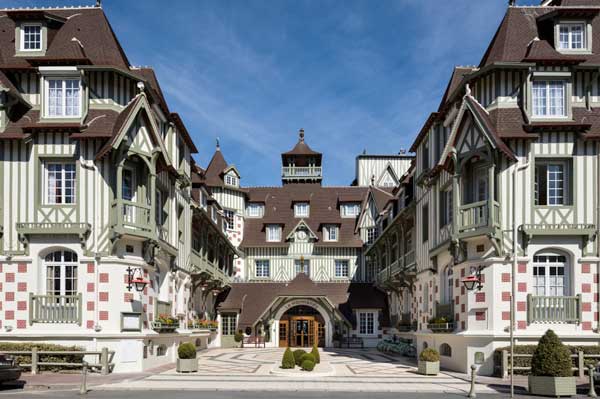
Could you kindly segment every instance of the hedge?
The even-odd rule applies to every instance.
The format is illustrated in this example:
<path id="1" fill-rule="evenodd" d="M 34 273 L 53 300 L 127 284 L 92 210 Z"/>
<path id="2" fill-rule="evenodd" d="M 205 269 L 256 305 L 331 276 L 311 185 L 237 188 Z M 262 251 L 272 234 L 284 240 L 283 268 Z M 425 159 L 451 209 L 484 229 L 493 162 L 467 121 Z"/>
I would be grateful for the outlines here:
<path id="1" fill-rule="evenodd" d="M 21 351 L 31 351 L 33 347 L 37 347 L 39 351 L 84 351 L 84 348 L 76 346 L 66 346 L 53 344 L 33 342 L 14 343 L 12 342 L 0 342 L 0 352 Z M 39 362 L 72 363 L 81 363 L 83 359 L 84 355 L 49 355 L 39 354 L 38 356 Z M 80 366 L 48 366 L 40 365 L 38 370 L 45 371 L 54 371 L 80 369 Z M 15 357 L 17 364 L 31 364 L 31 355 L 17 355 Z"/>

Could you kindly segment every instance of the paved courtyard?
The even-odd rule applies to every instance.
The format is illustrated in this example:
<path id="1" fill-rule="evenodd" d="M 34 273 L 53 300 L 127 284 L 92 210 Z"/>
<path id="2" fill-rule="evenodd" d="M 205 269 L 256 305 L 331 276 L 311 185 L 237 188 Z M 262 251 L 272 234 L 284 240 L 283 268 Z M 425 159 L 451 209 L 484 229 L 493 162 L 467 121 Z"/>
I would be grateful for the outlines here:
<path id="1" fill-rule="evenodd" d="M 298 391 L 302 390 L 315 391 L 334 391 L 409 392 L 431 392 L 465 394 L 469 389 L 469 384 L 464 378 L 446 373 L 441 373 L 437 376 L 423 376 L 416 373 L 416 367 L 412 359 L 390 356 L 371 349 L 358 350 L 344 349 L 321 351 L 321 363 L 334 370 L 332 376 L 312 376 L 308 373 L 297 373 L 300 375 L 273 375 L 270 371 L 278 369 L 284 349 L 247 349 L 216 349 L 203 352 L 199 355 L 199 373 L 187 374 L 180 374 L 173 369 L 138 380 L 128 380 L 118 383 L 97 387 L 101 389 L 134 389 L 159 390 L 178 389 L 228 391 Z M 497 392 L 485 385 L 478 385 L 478 392 Z"/>

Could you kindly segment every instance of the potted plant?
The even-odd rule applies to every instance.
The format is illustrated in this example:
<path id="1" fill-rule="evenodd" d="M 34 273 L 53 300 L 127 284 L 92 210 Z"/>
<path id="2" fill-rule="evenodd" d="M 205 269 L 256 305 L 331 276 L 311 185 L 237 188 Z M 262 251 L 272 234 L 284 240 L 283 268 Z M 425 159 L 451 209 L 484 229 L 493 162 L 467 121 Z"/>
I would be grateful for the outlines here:
<path id="1" fill-rule="evenodd" d="M 198 362 L 196 358 L 196 350 L 195 346 L 191 342 L 179 344 L 178 351 L 178 357 L 176 367 L 176 371 L 181 373 L 192 372 L 198 372 Z"/>
<path id="2" fill-rule="evenodd" d="M 573 376 L 571 354 L 569 350 L 552 330 L 548 330 L 541 338 L 531 360 L 531 373 L 528 377 L 529 392 L 536 395 L 551 396 L 555 397 L 562 396 L 570 396 L 576 394 L 576 378 Z"/>
<path id="3" fill-rule="evenodd" d="M 455 326 L 453 321 L 451 317 L 447 317 L 441 316 L 443 317 L 436 317 L 429 320 L 428 324 L 428 328 L 434 333 L 446 333 L 454 331 Z"/>
<path id="4" fill-rule="evenodd" d="M 243 341 L 244 335 L 242 331 L 241 330 L 237 330 L 239 331 L 235 333 L 234 337 L 234 341 L 239 344 L 240 347 L 243 347 Z"/>
<path id="5" fill-rule="evenodd" d="M 436 375 L 439 373 L 440 365 L 440 356 L 437 350 L 430 348 L 425 348 L 419 356 L 418 365 L 418 373 L 425 375 Z"/>
<path id="6" fill-rule="evenodd" d="M 155 331 L 159 332 L 174 332 L 179 326 L 179 320 L 176 318 L 166 314 L 160 314 L 152 323 L 152 327 Z"/>

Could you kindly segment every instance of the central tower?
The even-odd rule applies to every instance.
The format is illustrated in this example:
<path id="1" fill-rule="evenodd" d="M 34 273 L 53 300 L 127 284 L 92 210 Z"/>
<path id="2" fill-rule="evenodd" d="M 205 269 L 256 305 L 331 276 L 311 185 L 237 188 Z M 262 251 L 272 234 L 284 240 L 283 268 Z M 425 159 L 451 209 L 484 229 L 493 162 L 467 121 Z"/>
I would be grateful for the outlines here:
<path id="1" fill-rule="evenodd" d="M 321 184 L 322 180 L 322 154 L 313 150 L 305 143 L 304 136 L 304 129 L 299 129 L 299 140 L 292 150 L 282 153 L 282 184 L 303 183 L 316 183 Z"/>

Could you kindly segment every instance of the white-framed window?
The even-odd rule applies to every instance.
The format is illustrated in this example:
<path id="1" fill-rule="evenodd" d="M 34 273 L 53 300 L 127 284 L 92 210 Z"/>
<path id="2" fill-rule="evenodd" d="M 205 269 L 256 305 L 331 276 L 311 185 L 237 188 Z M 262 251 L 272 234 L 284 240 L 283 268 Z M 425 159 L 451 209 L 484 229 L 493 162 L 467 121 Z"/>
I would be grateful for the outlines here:
<path id="1" fill-rule="evenodd" d="M 323 230 L 324 234 L 324 241 L 332 241 L 334 242 L 339 240 L 339 227 L 336 225 L 326 225 L 328 226 L 324 226 Z"/>
<path id="2" fill-rule="evenodd" d="M 443 278 L 442 295 L 441 299 L 443 304 L 447 304 L 452 302 L 453 297 L 454 285 L 453 270 L 451 265 L 449 265 L 444 269 Z"/>
<path id="3" fill-rule="evenodd" d="M 261 259 L 263 260 L 256 260 L 255 263 L 256 268 L 255 271 L 255 277 L 260 278 L 269 278 L 270 276 L 270 261 L 266 259 Z"/>
<path id="4" fill-rule="evenodd" d="M 309 276 L 310 276 L 310 261 L 306 259 L 296 259 L 294 263 L 295 263 L 295 271 L 296 275 L 303 273 Z"/>
<path id="5" fill-rule="evenodd" d="M 375 335 L 375 316 L 374 312 L 358 312 L 359 328 L 359 335 Z"/>
<path id="6" fill-rule="evenodd" d="M 231 336 L 235 334 L 236 330 L 237 318 L 235 314 L 225 314 L 221 315 L 221 325 L 222 335 L 225 336 Z"/>
<path id="7" fill-rule="evenodd" d="M 237 187 L 239 183 L 239 179 L 234 175 L 230 173 L 229 173 L 225 175 L 225 184 L 231 186 Z"/>
<path id="8" fill-rule="evenodd" d="M 22 24 L 20 30 L 20 51 L 38 51 L 42 50 L 42 28 L 41 24 Z"/>
<path id="9" fill-rule="evenodd" d="M 44 263 L 46 270 L 46 294 L 54 296 L 73 296 L 77 294 L 78 268 L 78 257 L 74 252 L 67 250 L 60 250 L 49 253 L 44 259 Z"/>
<path id="10" fill-rule="evenodd" d="M 255 203 L 249 203 L 247 207 L 247 213 L 248 217 L 254 217 L 259 218 L 263 216 L 264 212 L 264 206 L 263 204 Z"/>
<path id="11" fill-rule="evenodd" d="M 267 241 L 270 242 L 280 242 L 282 237 L 282 230 L 280 225 L 267 225 L 266 228 Z"/>
<path id="12" fill-rule="evenodd" d="M 211 209 L 211 218 L 214 223 L 217 223 L 217 210 L 215 206 L 212 206 Z"/>
<path id="13" fill-rule="evenodd" d="M 200 202 L 203 209 L 206 209 L 207 207 L 208 202 L 207 200 L 208 194 L 203 190 L 201 190 L 200 193 Z"/>
<path id="14" fill-rule="evenodd" d="M 558 206 L 570 204 L 570 193 L 569 186 L 571 179 L 570 175 L 571 171 L 570 165 L 568 161 L 555 161 L 549 160 L 547 161 L 536 161 L 535 170 L 535 181 L 534 185 L 535 205 L 544 206 Z"/>
<path id="15" fill-rule="evenodd" d="M 565 117 L 567 116 L 566 87 L 566 80 L 534 80 L 532 84 L 532 116 L 540 118 Z"/>
<path id="16" fill-rule="evenodd" d="M 299 203 L 295 203 L 294 206 L 294 213 L 296 218 L 310 217 L 309 216 L 310 211 L 310 207 L 309 203 L 303 202 Z"/>
<path id="17" fill-rule="evenodd" d="M 553 252 L 543 252 L 535 255 L 533 259 L 533 294 L 537 296 L 566 296 L 570 295 L 568 276 L 569 276 L 566 256 L 562 254 Z"/>
<path id="18" fill-rule="evenodd" d="M 45 193 L 46 191 L 45 201 L 47 205 L 54 205 L 75 204 L 76 200 L 76 164 L 73 162 L 47 162 L 45 165 Z"/>
<path id="19" fill-rule="evenodd" d="M 223 210 L 224 220 L 224 225 L 227 230 L 231 230 L 235 229 L 235 212 L 231 210 Z"/>
<path id="20" fill-rule="evenodd" d="M 342 217 L 347 218 L 352 218 L 357 217 L 360 213 L 360 204 L 354 203 L 350 204 L 342 204 L 341 207 L 341 213 Z"/>
<path id="21" fill-rule="evenodd" d="M 369 245 L 371 244 L 377 239 L 378 235 L 378 228 L 376 227 L 369 227 L 366 229 L 367 243 Z"/>
<path id="22" fill-rule="evenodd" d="M 335 277 L 338 278 L 345 278 L 349 277 L 349 261 L 347 260 L 335 260 Z"/>
<path id="23" fill-rule="evenodd" d="M 80 79 L 68 78 L 45 78 L 45 116 L 51 118 L 75 118 L 81 116 L 81 84 Z"/>
<path id="24" fill-rule="evenodd" d="M 558 48 L 561 50 L 581 50 L 586 49 L 586 31 L 584 23 L 561 23 L 558 28 L 559 30 L 558 34 L 559 38 L 558 43 Z"/>

